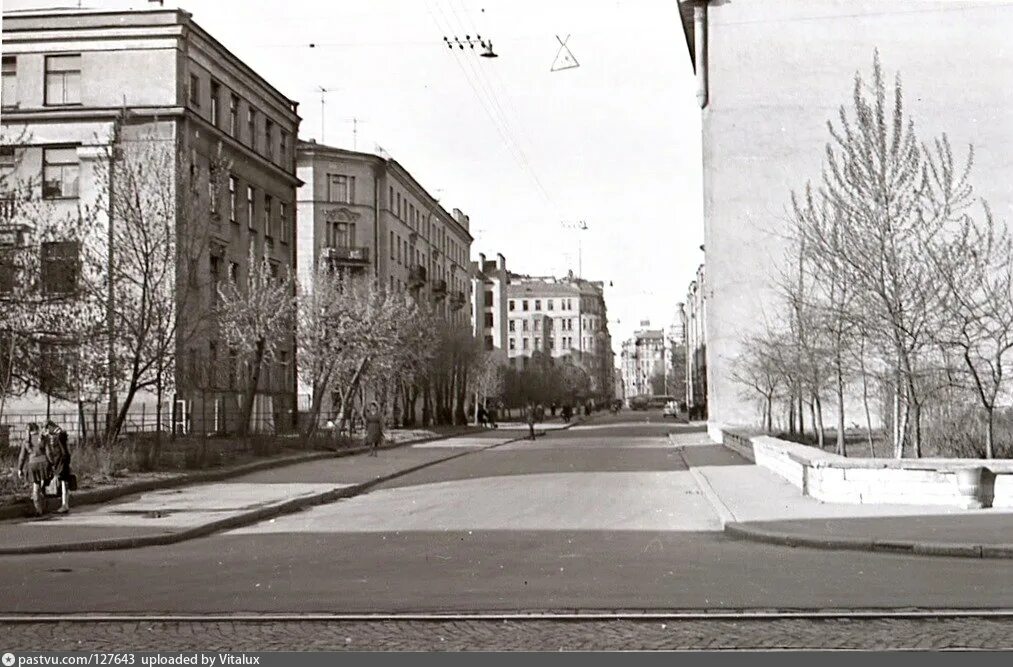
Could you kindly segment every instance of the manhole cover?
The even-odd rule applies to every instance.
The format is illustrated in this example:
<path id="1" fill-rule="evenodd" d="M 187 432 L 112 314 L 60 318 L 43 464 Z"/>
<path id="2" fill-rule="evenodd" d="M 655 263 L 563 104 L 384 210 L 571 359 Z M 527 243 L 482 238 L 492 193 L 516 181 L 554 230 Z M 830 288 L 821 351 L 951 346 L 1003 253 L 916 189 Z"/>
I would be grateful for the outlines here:
<path id="1" fill-rule="evenodd" d="M 69 568 L 54 568 L 47 570 L 47 572 L 54 573 L 69 573 L 73 572 L 73 569 Z"/>

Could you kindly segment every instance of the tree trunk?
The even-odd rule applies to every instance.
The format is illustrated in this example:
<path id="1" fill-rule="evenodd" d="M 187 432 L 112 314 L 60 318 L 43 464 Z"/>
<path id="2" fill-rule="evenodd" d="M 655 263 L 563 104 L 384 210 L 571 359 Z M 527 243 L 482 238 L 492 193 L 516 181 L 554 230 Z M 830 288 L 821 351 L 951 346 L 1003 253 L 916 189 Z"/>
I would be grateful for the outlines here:
<path id="1" fill-rule="evenodd" d="M 840 365 L 839 363 L 837 375 L 837 407 L 838 411 L 837 420 L 837 454 L 841 456 L 846 456 L 845 431 L 844 380 Z"/>
<path id="2" fill-rule="evenodd" d="M 329 376 L 316 383 L 312 388 L 312 396 L 308 422 L 302 434 L 302 440 L 304 445 L 308 445 L 311 440 L 314 436 L 318 428 L 319 417 L 322 404 L 329 382 Z"/>
<path id="3" fill-rule="evenodd" d="M 870 452 L 870 456 L 875 458 L 875 447 L 874 443 L 870 407 L 869 408 L 868 385 L 868 380 L 864 357 L 864 339 L 859 358 L 861 377 L 862 375 L 863 403 L 867 426 L 867 435 Z"/>
<path id="4" fill-rule="evenodd" d="M 245 437 L 249 434 L 250 428 L 250 422 L 260 378 L 263 358 L 266 344 L 264 339 L 260 339 L 256 344 L 251 375 L 247 389 L 244 395 L 239 418 L 238 433 L 239 437 Z"/>
<path id="5" fill-rule="evenodd" d="M 994 406 L 989 406 L 987 409 L 986 436 L 985 459 L 992 459 L 994 455 Z"/>
<path id="6" fill-rule="evenodd" d="M 821 399 L 818 395 L 814 395 L 812 402 L 813 417 L 814 423 L 814 431 L 817 438 L 818 447 L 823 451 L 825 444 L 825 434 L 823 420 Z"/>
<path id="7" fill-rule="evenodd" d="M 339 433 L 343 431 L 348 420 L 352 397 L 361 380 L 362 375 L 368 363 L 369 355 L 363 357 L 353 376 L 348 386 L 342 394 L 340 406 L 339 419 L 339 423 L 336 429 Z"/>
<path id="8" fill-rule="evenodd" d="M 801 438 L 805 438 L 804 409 L 804 402 L 801 389 L 799 389 L 797 394 L 798 408 L 798 434 Z"/>

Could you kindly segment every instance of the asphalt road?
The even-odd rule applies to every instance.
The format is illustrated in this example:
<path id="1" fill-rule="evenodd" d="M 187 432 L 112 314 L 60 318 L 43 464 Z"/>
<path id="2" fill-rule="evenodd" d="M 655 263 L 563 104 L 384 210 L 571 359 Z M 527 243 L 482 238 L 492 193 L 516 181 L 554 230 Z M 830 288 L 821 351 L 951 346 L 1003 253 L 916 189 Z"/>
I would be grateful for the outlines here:
<path id="1" fill-rule="evenodd" d="M 276 612 L 442 612 L 447 611 L 885 608 L 1013 608 L 1013 562 L 916 557 L 902 554 L 818 551 L 733 540 L 720 532 L 717 518 L 664 436 L 678 426 L 654 413 L 626 413 L 531 441 L 505 445 L 422 470 L 357 497 L 224 534 L 170 546 L 121 551 L 0 558 L 0 611 L 8 613 L 147 612 L 184 613 Z M 311 466 L 304 481 L 314 482 Z"/>

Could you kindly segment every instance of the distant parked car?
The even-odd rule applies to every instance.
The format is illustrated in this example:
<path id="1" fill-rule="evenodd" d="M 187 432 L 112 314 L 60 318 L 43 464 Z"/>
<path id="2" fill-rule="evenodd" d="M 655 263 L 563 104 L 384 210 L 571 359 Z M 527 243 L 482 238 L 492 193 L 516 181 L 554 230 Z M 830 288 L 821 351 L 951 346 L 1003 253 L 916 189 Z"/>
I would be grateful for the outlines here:
<path id="1" fill-rule="evenodd" d="M 670 402 L 675 401 L 675 397 L 668 395 L 656 395 L 648 398 L 648 405 L 649 409 L 659 409 L 663 410 Z"/>
<path id="2" fill-rule="evenodd" d="M 663 417 L 672 417 L 678 419 L 680 415 L 680 406 L 678 401 L 674 400 L 669 400 L 665 405 L 663 409 Z"/>

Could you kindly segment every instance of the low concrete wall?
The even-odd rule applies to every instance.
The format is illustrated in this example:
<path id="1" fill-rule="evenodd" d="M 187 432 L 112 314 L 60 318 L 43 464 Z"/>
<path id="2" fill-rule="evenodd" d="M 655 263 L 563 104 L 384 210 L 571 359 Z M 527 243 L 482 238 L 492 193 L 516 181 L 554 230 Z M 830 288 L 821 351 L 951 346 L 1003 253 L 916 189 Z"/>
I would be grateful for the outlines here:
<path id="1" fill-rule="evenodd" d="M 733 429 L 716 425 L 714 431 L 721 434 L 720 442 L 737 452 L 747 449 L 755 463 L 774 472 L 795 486 L 804 494 L 826 502 L 864 504 L 906 504 L 952 506 L 964 508 L 1013 508 L 1013 460 L 939 459 L 870 459 L 846 458 L 811 447 L 766 436 L 748 437 L 748 447 L 743 444 L 745 438 Z"/>

